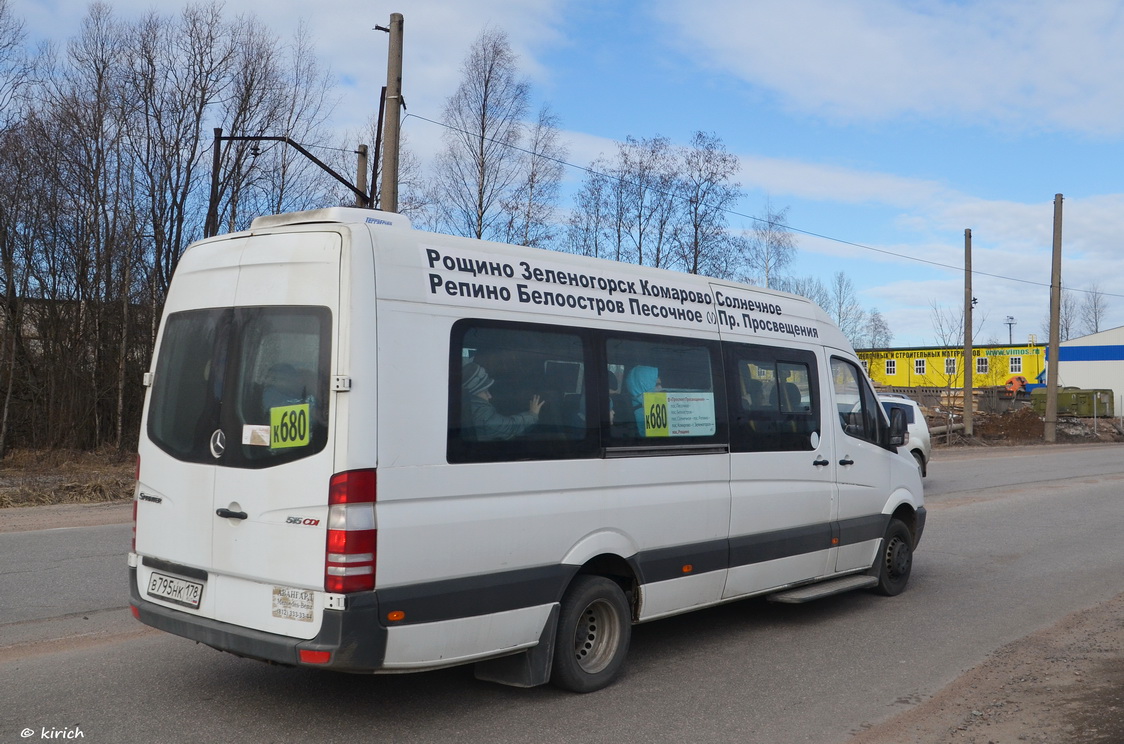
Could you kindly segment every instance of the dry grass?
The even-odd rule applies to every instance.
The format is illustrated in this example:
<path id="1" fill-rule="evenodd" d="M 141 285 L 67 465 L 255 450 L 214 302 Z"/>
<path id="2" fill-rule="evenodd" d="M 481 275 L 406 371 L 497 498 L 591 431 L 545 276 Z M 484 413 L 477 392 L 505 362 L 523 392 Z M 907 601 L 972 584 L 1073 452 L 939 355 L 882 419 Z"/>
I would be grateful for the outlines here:
<path id="1" fill-rule="evenodd" d="M 84 452 L 61 450 L 45 451 L 20 450 L 9 453 L 0 463 L 0 508 L 57 504 L 110 502 L 127 500 L 132 497 L 135 473 L 135 455 L 123 455 L 115 450 Z"/>

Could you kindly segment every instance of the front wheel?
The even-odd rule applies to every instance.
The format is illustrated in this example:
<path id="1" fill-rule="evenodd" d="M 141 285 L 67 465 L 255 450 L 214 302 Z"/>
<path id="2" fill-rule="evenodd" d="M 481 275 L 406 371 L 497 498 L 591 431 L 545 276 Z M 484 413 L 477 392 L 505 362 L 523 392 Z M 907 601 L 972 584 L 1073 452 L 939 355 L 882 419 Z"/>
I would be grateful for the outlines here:
<path id="1" fill-rule="evenodd" d="M 920 451 L 915 450 L 911 453 L 916 460 L 922 477 L 926 477 L 927 473 L 926 472 L 927 469 L 924 457 Z"/>
<path id="2" fill-rule="evenodd" d="M 551 682 L 561 689 L 583 693 L 598 690 L 612 683 L 622 667 L 629 645 L 631 633 L 631 615 L 625 595 L 620 586 L 605 577 L 580 575 L 573 581 L 561 603 Z"/>
<path id="3" fill-rule="evenodd" d="M 879 549 L 874 568 L 877 572 L 878 579 L 877 592 L 886 596 L 896 596 L 905 590 L 911 571 L 912 563 L 913 537 L 904 523 L 896 519 L 891 519 Z"/>

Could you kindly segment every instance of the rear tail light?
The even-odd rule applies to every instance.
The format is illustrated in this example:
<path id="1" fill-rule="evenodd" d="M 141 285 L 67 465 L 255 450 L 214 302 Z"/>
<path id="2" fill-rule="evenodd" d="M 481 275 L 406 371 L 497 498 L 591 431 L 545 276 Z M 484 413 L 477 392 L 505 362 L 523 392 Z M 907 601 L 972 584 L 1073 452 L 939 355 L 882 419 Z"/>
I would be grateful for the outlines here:
<path id="1" fill-rule="evenodd" d="M 376 481 L 374 469 L 342 472 L 332 476 L 329 487 L 329 510 L 325 570 L 325 591 L 333 593 L 348 593 L 373 590 L 375 585 L 376 541 L 377 532 L 375 522 Z"/>

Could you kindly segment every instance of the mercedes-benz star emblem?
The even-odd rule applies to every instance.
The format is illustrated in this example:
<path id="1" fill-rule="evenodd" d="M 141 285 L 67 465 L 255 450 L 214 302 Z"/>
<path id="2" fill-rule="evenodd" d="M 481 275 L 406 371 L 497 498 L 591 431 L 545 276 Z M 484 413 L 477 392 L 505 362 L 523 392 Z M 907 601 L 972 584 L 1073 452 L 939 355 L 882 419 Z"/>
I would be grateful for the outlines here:
<path id="1" fill-rule="evenodd" d="M 210 442 L 210 452 L 216 459 L 221 458 L 225 450 L 225 436 L 222 430 L 218 429 L 211 435 Z"/>

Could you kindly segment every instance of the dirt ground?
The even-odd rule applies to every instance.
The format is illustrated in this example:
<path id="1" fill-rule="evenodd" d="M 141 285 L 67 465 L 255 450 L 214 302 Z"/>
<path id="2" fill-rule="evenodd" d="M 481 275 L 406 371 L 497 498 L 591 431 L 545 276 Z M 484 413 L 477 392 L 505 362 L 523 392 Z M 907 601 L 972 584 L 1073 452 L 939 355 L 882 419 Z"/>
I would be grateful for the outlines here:
<path id="1" fill-rule="evenodd" d="M 1055 625 L 1003 647 L 930 698 L 891 719 L 855 735 L 850 744 L 1124 744 L 1124 597 L 1123 593 L 1112 600 L 1071 615 Z M 48 456 L 7 457 L 0 468 L 0 532 L 125 523 L 131 519 L 132 463 L 127 459 L 63 454 L 61 463 Z M 976 445 L 1002 446 L 1001 442 L 1025 444 L 1042 436 L 1029 416 L 1020 413 L 1017 419 L 984 424 L 1004 430 L 980 433 Z M 1096 430 L 1078 422 L 1058 432 L 1071 441 L 1120 440 L 1120 430 Z M 933 457 L 939 460 L 943 447 L 937 446 Z M 93 501 L 94 503 L 49 503 L 60 501 Z"/>
<path id="2" fill-rule="evenodd" d="M 1022 742 L 1049 744 L 1121 744 L 1124 740 L 1124 594 L 1108 602 L 1071 615 L 1058 624 L 1003 647 L 928 700 L 886 722 L 853 737 L 848 744 L 1015 744 Z"/>
<path id="3" fill-rule="evenodd" d="M 44 505 L 105 503 L 132 499 L 137 456 L 111 451 L 104 452 L 46 451 L 31 451 L 22 450 L 9 453 L 0 463 L 0 509 Z M 7 522 L 6 512 L 0 511 L 0 522 Z"/>

